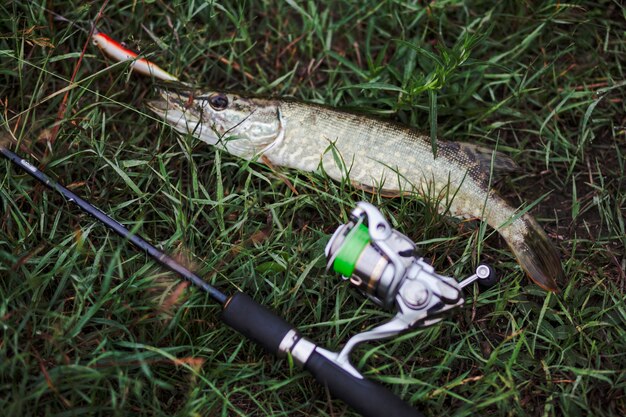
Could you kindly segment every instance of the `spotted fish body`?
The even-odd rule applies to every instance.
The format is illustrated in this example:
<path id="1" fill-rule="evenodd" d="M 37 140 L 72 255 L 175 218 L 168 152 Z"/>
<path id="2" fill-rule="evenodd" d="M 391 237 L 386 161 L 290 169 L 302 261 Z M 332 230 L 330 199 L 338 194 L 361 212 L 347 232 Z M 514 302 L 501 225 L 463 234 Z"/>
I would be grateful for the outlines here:
<path id="1" fill-rule="evenodd" d="M 248 98 L 229 93 L 188 91 L 171 92 L 163 91 L 162 100 L 149 103 L 150 108 L 162 117 L 178 131 L 188 133 L 241 157 L 251 159 L 262 157 L 273 165 L 309 171 L 323 170 L 327 175 L 336 180 L 349 179 L 353 184 L 369 189 L 383 190 L 386 194 L 416 193 L 437 198 L 441 209 L 454 216 L 464 218 L 481 218 L 500 233 L 513 251 L 522 267 L 535 282 L 547 290 L 556 291 L 558 281 L 563 274 L 557 252 L 543 230 L 529 214 L 521 214 L 491 189 L 490 184 L 499 175 L 515 169 L 515 164 L 507 157 L 482 146 L 438 140 L 437 158 L 433 156 L 430 138 L 408 127 L 327 107 L 287 100 Z"/>

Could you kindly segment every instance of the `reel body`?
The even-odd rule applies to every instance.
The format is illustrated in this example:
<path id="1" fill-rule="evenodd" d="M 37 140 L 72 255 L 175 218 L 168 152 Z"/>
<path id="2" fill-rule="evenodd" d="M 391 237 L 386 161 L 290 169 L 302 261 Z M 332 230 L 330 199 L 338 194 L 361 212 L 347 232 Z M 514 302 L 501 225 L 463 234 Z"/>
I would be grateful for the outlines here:
<path id="1" fill-rule="evenodd" d="M 483 264 L 478 266 L 474 274 L 459 283 L 455 278 L 438 275 L 432 266 L 419 255 L 415 243 L 406 236 L 393 229 L 377 208 L 371 204 L 360 201 L 350 215 L 350 222 L 339 227 L 334 233 L 325 250 L 328 261 L 327 269 L 333 268 L 371 300 L 383 308 L 396 311 L 396 315 L 391 320 L 368 331 L 353 336 L 339 354 L 326 351 L 327 356 L 349 371 L 358 374 L 349 361 L 349 354 L 356 345 L 365 341 L 390 337 L 412 328 L 429 326 L 442 320 L 442 314 L 464 303 L 462 288 L 477 280 L 484 285 L 493 285 L 496 281 L 492 268 Z"/>

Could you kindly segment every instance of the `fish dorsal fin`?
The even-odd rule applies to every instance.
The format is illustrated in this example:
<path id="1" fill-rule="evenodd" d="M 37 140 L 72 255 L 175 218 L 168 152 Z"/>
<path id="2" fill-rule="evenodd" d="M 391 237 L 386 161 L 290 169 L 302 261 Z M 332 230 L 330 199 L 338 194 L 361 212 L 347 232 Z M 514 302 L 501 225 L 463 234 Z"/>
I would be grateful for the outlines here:
<path id="1" fill-rule="evenodd" d="M 469 174 L 475 179 L 480 181 L 486 185 L 496 183 L 512 173 L 521 171 L 520 167 L 513 159 L 499 151 L 495 151 L 489 147 L 463 142 L 440 142 L 439 149 L 446 157 L 456 160 L 467 167 Z"/>

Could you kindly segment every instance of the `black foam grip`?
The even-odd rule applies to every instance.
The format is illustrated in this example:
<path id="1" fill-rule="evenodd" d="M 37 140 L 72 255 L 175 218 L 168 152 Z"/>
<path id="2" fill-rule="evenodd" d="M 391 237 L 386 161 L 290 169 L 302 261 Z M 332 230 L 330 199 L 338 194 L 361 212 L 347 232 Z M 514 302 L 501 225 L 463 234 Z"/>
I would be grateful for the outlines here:
<path id="1" fill-rule="evenodd" d="M 404 403 L 395 395 L 383 387 L 366 379 L 360 379 L 347 372 L 319 353 L 314 351 L 307 361 L 304 367 L 320 382 L 327 387 L 332 395 L 348 404 L 365 417 L 423 417 L 421 413 Z M 275 354 L 279 352 L 278 347 L 288 332 L 293 329 L 291 325 L 243 293 L 236 293 L 226 304 L 222 313 L 222 320 L 231 327 L 262 346 L 268 351 Z"/>
<path id="2" fill-rule="evenodd" d="M 327 387 L 333 397 L 343 400 L 348 405 L 365 417 L 424 417 L 421 413 L 404 402 L 390 391 L 378 384 L 368 380 L 355 377 L 319 353 L 315 351 L 305 364 L 305 368 L 320 382 Z"/>
<path id="3" fill-rule="evenodd" d="M 250 339 L 258 343 L 269 352 L 275 354 L 279 353 L 278 347 L 285 336 L 294 327 L 245 294 L 239 292 L 232 296 L 226 305 L 222 312 L 222 320 L 228 325 Z"/>

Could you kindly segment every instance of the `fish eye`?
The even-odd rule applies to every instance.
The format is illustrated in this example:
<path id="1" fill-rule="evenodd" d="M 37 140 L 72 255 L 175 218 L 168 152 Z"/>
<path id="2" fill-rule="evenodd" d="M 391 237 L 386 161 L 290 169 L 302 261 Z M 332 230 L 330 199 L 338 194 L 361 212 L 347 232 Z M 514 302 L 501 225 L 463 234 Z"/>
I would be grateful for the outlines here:
<path id="1" fill-rule="evenodd" d="M 226 95 L 222 93 L 216 93 L 212 95 L 211 95 L 208 100 L 210 105 L 213 109 L 218 111 L 226 109 L 229 103 L 229 101 Z"/>

